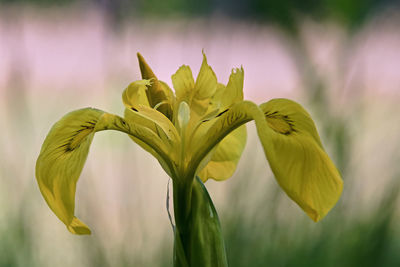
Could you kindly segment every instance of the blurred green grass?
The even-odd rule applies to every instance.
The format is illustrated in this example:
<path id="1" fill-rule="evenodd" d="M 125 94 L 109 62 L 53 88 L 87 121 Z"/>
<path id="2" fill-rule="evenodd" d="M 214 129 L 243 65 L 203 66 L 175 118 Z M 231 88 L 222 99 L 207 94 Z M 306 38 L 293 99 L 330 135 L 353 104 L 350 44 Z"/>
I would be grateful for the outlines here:
<path id="1" fill-rule="evenodd" d="M 356 189 L 346 182 L 344 196 L 328 217 L 316 225 L 301 216 L 292 216 L 292 210 L 282 211 L 282 202 L 286 203 L 287 210 L 287 197 L 275 186 L 267 192 L 274 197 L 259 201 L 258 206 L 252 207 L 253 211 L 251 216 L 240 211 L 246 210 L 242 203 L 246 201 L 246 196 L 251 194 L 250 190 L 243 190 L 247 187 L 244 182 L 236 184 L 230 201 L 231 207 L 236 207 L 233 211 L 226 209 L 221 217 L 226 238 L 226 243 L 230 266 L 387 266 L 399 266 L 400 262 L 399 249 L 400 241 L 398 229 L 398 191 L 398 176 L 385 186 L 384 196 L 380 195 L 375 196 L 376 207 L 370 208 L 367 215 L 357 210 L 353 214 L 349 214 L 348 207 L 357 205 L 360 203 L 347 203 L 348 198 L 346 195 L 355 193 Z M 279 219 L 278 213 L 286 213 L 283 219 Z"/>

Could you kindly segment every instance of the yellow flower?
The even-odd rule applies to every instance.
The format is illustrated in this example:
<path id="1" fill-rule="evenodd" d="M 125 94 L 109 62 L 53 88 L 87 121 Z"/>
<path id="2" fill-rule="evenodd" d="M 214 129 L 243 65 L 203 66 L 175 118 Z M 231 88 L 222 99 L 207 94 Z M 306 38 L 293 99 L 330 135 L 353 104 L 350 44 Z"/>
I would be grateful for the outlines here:
<path id="1" fill-rule="evenodd" d="M 45 140 L 36 164 L 36 176 L 41 192 L 49 206 L 73 234 L 90 234 L 89 228 L 74 215 L 76 184 L 86 159 L 91 142 L 96 132 L 104 130 L 116 130 L 128 134 L 137 144 L 157 158 L 163 168 L 177 186 L 191 185 L 197 175 L 204 183 L 207 179 L 224 180 L 232 176 L 245 146 L 246 138 L 245 123 L 254 120 L 264 152 L 278 183 L 287 194 L 292 199 L 315 221 L 322 219 L 336 203 L 342 191 L 342 180 L 336 168 L 324 150 L 313 121 L 310 116 L 299 104 L 287 99 L 274 99 L 258 106 L 252 102 L 243 100 L 243 69 L 234 69 L 226 86 L 219 83 L 205 56 L 196 80 L 188 66 L 183 66 L 171 77 L 175 94 L 166 83 L 159 81 L 141 55 L 138 54 L 139 62 L 143 80 L 131 83 L 125 90 L 122 97 L 125 108 L 124 118 L 97 109 L 89 108 L 81 109 L 67 114 L 53 126 Z"/>

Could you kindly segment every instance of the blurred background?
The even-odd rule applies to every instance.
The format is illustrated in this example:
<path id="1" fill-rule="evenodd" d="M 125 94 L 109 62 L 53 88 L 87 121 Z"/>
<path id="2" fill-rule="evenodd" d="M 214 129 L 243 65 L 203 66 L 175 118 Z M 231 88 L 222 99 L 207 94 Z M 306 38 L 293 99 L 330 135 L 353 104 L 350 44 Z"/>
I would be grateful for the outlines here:
<path id="1" fill-rule="evenodd" d="M 237 170 L 232 178 L 224 182 L 207 181 L 206 185 L 220 216 L 230 266 L 400 266 L 400 212 L 399 208 L 400 158 L 400 6 L 397 1 L 383 0 L 271 0 L 208 0 L 202 1 L 186 0 L 94 0 L 90 1 L 44 0 L 0 0 L 0 266 L 66 266 L 172 266 L 173 233 L 167 216 L 166 201 L 168 178 L 154 159 L 123 135 L 115 132 L 102 132 L 96 135 L 78 186 L 76 214 L 92 228 L 92 236 L 73 236 L 48 208 L 39 192 L 34 175 L 35 162 L 46 134 L 52 125 L 66 113 L 75 109 L 91 106 L 122 115 L 121 93 L 129 83 L 140 78 L 135 52 L 142 53 L 160 79 L 172 85 L 169 77 L 183 64 L 190 65 L 195 76 L 200 68 L 203 48 L 220 82 L 226 83 L 232 68 L 243 66 L 245 73 L 245 98 L 259 104 L 275 97 L 285 97 L 298 101 L 310 112 L 316 123 L 327 151 L 343 175 L 344 191 L 340 201 L 324 220 L 315 225 L 279 188 L 266 161 L 253 124 L 248 123 L 248 143 Z"/>

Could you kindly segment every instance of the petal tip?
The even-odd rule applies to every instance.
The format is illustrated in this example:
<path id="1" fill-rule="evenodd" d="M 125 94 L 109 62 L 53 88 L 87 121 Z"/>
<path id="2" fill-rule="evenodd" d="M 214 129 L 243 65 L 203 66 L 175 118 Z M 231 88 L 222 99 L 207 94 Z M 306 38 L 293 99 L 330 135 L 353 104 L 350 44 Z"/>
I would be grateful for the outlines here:
<path id="1" fill-rule="evenodd" d="M 77 218 L 75 216 L 72 221 L 68 226 L 67 224 L 67 228 L 72 234 L 81 235 L 90 235 L 91 233 L 91 231 L 87 225 L 86 225 Z"/>
<path id="2" fill-rule="evenodd" d="M 319 222 L 322 218 L 317 212 L 313 210 L 314 211 L 308 212 L 307 211 L 307 215 L 316 223 Z"/>
<path id="3" fill-rule="evenodd" d="M 142 55 L 138 52 L 137 55 L 139 64 L 140 72 L 141 70 L 142 79 L 148 79 L 152 78 L 157 79 L 155 75 L 150 67 L 147 63 Z"/>
<path id="4" fill-rule="evenodd" d="M 208 65 L 206 54 L 203 48 L 202 51 L 203 60 L 202 64 Z"/>

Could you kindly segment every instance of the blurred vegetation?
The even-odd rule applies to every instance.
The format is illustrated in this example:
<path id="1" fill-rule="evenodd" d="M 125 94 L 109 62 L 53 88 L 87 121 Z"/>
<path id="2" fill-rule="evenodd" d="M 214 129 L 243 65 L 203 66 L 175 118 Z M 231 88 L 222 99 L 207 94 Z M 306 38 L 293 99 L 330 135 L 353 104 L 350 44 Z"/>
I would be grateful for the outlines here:
<path id="1" fill-rule="evenodd" d="M 152 17 L 184 16 L 191 17 L 222 14 L 235 19 L 256 21 L 273 24 L 281 29 L 292 42 L 286 48 L 294 60 L 301 79 L 304 101 L 316 117 L 321 134 L 345 180 L 345 192 L 340 202 L 326 219 L 317 224 L 291 216 L 292 210 L 281 209 L 287 204 L 287 198 L 275 184 L 262 184 L 263 191 L 269 185 L 267 192 L 252 201 L 245 197 L 254 195 L 260 179 L 273 181 L 272 175 L 266 178 L 253 170 L 254 164 L 251 157 L 243 157 L 242 167 L 230 182 L 224 206 L 215 203 L 220 215 L 230 266 L 272 266 L 276 267 L 291 266 L 329 266 L 376 266 L 391 267 L 400 266 L 400 234 L 398 226 L 400 166 L 392 164 L 392 176 L 383 193 L 375 195 L 374 204 L 366 215 L 358 209 L 359 202 L 351 203 L 356 199 L 360 189 L 351 177 L 354 173 L 350 158 L 357 154 L 354 145 L 357 138 L 352 132 L 355 121 L 364 116 L 367 110 L 361 100 L 338 115 L 334 102 L 329 97 L 329 84 L 314 65 L 299 32 L 298 22 L 304 15 L 317 19 L 332 19 L 340 22 L 349 32 L 342 46 L 353 43 L 354 31 L 361 29 L 363 23 L 384 8 L 398 8 L 396 0 L 377 1 L 315 0 L 298 1 L 292 0 L 208 1 L 161 0 L 115 1 L 109 0 L 87 1 L 83 3 L 99 5 L 104 8 L 116 22 L 138 15 L 143 18 Z M 16 151 L 12 156 L 2 151 L 0 167 L 0 203 L 3 211 L 0 217 L 0 267 L 29 266 L 55 266 L 46 261 L 43 252 L 38 253 L 40 244 L 35 227 L 40 223 L 35 216 L 37 203 L 43 204 L 33 179 L 34 158 L 18 159 L 23 155 L 34 156 L 38 151 L 32 135 L 38 131 L 29 111 L 29 97 L 26 88 L 30 85 L 24 84 L 8 88 L 2 118 L 7 124 L 7 131 L 18 140 L 0 139 L 0 146 L 5 148 L 7 143 L 15 142 Z M 101 240 L 94 235 L 90 239 L 68 240 L 77 253 L 84 251 L 83 255 L 75 255 L 85 260 L 74 260 L 84 266 L 171 266 L 172 244 L 170 238 L 153 245 L 154 259 L 144 259 L 143 255 L 130 253 L 133 240 L 126 239 L 113 243 L 111 252 L 109 240 Z M 25 4 L 41 6 L 56 6 L 73 4 L 78 1 L 58 0 L 0 0 L 1 5 Z M 10 178 L 19 176 L 33 178 L 18 195 L 24 196 L 17 200 L 9 192 L 18 187 L 18 181 Z M 77 266 L 57 259 L 58 266 Z M 260 148 L 258 143 L 248 143 L 249 150 Z M 338 61 L 343 63 L 347 57 L 344 49 Z M 29 135 L 23 132 L 27 124 L 32 131 Z M 397 155 L 387 155 L 388 159 L 395 162 Z M 254 177 L 255 182 L 248 182 L 248 177 Z M 14 77 L 14 81 L 21 81 L 22 77 Z M 353 99 L 362 99 L 362 95 L 356 95 Z M 18 165 L 17 161 L 22 161 L 22 167 Z M 133 214 L 131 220 L 138 220 Z"/>
<path id="2" fill-rule="evenodd" d="M 295 31 L 299 16 L 308 16 L 318 19 L 332 19 L 340 21 L 349 28 L 354 28 L 359 26 L 368 18 L 385 8 L 399 8 L 399 4 L 397 0 L 356 0 L 352 1 L 342 0 L 306 0 L 302 1 L 290 0 L 206 0 L 202 1 L 190 0 L 90 0 L 83 1 L 68 0 L 0 0 L 0 4 L 27 4 L 41 6 L 55 6 L 80 3 L 91 4 L 104 8 L 109 14 L 117 20 L 149 16 L 153 15 L 161 18 L 169 16 L 207 16 L 215 14 L 220 14 L 231 17 L 234 19 L 245 19 L 266 21 L 275 23 L 290 31 Z"/>
<path id="3" fill-rule="evenodd" d="M 360 266 L 369 266 L 373 267 L 380 266 L 390 267 L 399 266 L 400 262 L 400 256 L 398 252 L 400 247 L 400 238 L 397 227 L 399 220 L 395 218 L 398 208 L 399 192 L 399 176 L 396 176 L 386 189 L 386 196 L 379 200 L 377 207 L 370 211 L 369 216 L 363 216 L 349 219 L 348 204 L 342 200 L 335 208 L 329 218 L 317 224 L 297 219 L 280 221 L 276 219 L 278 210 L 277 206 L 261 201 L 250 216 L 241 212 L 246 209 L 242 199 L 237 196 L 245 196 L 252 192 L 247 192 L 245 182 L 236 185 L 231 196 L 231 205 L 237 208 L 233 211 L 225 210 L 223 227 L 225 231 L 227 251 L 230 266 L 242 267 L 247 266 L 275 266 L 279 267 L 304 266 L 312 267 L 327 266 L 343 266 L 347 267 Z M 275 187 L 273 202 L 277 204 L 281 202 L 284 197 L 280 190 Z M 350 194 L 356 191 L 346 182 L 345 194 Z M 245 177 L 236 177 L 245 179 Z"/>

